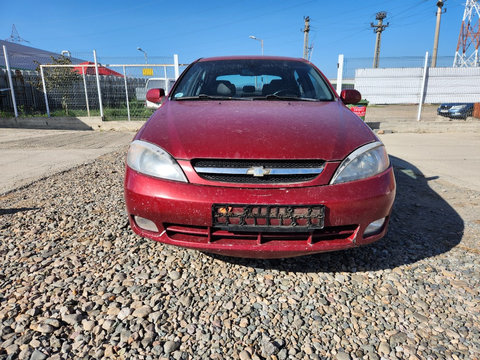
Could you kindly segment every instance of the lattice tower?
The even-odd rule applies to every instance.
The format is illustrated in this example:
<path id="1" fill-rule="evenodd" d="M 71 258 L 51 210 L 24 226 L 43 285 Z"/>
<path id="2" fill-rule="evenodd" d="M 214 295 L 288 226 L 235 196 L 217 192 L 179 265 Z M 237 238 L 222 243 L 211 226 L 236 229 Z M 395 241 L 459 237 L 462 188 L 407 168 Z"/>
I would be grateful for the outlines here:
<path id="1" fill-rule="evenodd" d="M 29 43 L 29 41 L 22 38 L 20 36 L 16 28 L 15 24 L 12 25 L 12 29 L 11 36 L 7 39 L 4 40 L 7 41 L 15 43 L 18 43 L 25 42 Z"/>
<path id="2" fill-rule="evenodd" d="M 456 52 L 453 67 L 479 67 L 480 65 L 479 51 L 480 37 L 480 3 L 476 0 L 467 0 L 464 13 Z"/>

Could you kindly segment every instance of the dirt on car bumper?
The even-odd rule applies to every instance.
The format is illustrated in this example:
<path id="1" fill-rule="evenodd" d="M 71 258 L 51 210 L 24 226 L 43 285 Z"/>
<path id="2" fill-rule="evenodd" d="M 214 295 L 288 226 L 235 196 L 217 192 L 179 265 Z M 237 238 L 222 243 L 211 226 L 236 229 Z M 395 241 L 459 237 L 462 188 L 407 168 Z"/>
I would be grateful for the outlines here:
<path id="1" fill-rule="evenodd" d="M 378 240 L 385 235 L 395 195 L 395 180 L 391 166 L 383 173 L 368 179 L 343 184 L 319 186 L 288 188 L 253 189 L 198 185 L 155 179 L 138 173 L 127 168 L 125 182 L 125 199 L 131 227 L 138 235 L 164 243 L 223 255 L 256 258 L 281 258 L 346 249 L 367 244 Z M 231 231 L 213 226 L 212 208 L 213 204 L 248 204 L 305 206 L 320 205 L 324 207 L 324 228 L 300 232 L 288 228 L 257 231 Z M 364 231 L 371 222 L 385 218 L 385 223 L 378 232 L 365 236 Z M 158 231 L 149 231 L 141 228 L 135 221 L 135 216 L 150 220 L 156 225 Z"/>

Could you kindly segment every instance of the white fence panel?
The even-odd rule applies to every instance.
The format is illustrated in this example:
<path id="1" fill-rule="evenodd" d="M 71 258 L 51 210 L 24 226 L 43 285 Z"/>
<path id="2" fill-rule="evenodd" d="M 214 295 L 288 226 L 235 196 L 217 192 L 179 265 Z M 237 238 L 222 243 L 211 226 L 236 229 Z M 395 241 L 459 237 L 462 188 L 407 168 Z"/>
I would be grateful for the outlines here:
<path id="1" fill-rule="evenodd" d="M 415 104 L 419 102 L 421 97 L 422 75 L 423 68 L 384 68 L 382 69 L 357 69 L 355 72 L 355 88 L 361 92 L 363 97 L 368 100 L 371 104 Z M 480 68 L 428 68 L 425 92 L 425 103 L 460 102 L 480 102 Z"/>
<path id="2" fill-rule="evenodd" d="M 389 68 L 387 69 L 357 69 L 355 72 L 355 88 L 360 91 L 363 97 L 373 104 L 390 104 L 419 103 L 422 80 L 422 68 Z"/>
<path id="3" fill-rule="evenodd" d="M 428 72 L 428 85 L 426 89 L 425 103 L 431 103 L 454 102 L 480 102 L 480 68 L 430 68 Z"/>

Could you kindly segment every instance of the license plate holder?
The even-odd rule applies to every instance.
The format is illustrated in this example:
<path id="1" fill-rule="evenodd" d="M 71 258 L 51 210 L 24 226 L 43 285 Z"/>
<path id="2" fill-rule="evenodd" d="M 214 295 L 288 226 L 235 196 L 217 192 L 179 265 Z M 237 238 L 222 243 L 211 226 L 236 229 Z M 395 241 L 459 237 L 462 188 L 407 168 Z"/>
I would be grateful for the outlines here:
<path id="1" fill-rule="evenodd" d="M 231 231 L 260 232 L 308 232 L 323 229 L 325 216 L 325 205 L 281 205 L 257 204 L 253 205 L 249 204 L 212 204 L 212 226 L 218 229 Z"/>

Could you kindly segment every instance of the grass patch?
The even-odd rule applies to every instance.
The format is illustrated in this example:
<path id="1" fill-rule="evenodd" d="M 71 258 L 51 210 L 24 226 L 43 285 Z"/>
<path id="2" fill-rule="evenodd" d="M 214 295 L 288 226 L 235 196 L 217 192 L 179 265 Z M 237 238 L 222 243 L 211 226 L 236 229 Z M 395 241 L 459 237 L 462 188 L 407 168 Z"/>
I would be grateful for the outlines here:
<path id="1" fill-rule="evenodd" d="M 143 101 L 133 101 L 129 104 L 130 108 L 130 114 L 131 120 L 143 121 L 149 118 L 155 110 L 146 108 Z M 126 105 L 122 105 L 117 107 L 104 107 L 104 121 L 128 121 L 128 113 Z M 55 109 L 49 112 L 51 117 L 87 117 L 88 113 L 86 109 Z M 19 117 L 47 117 L 46 110 L 45 112 L 35 111 L 25 111 L 24 109 L 18 108 Z M 14 117 L 14 111 L 0 111 L 0 118 L 10 118 Z M 100 109 L 90 109 L 90 116 L 95 117 L 100 117 Z"/>

